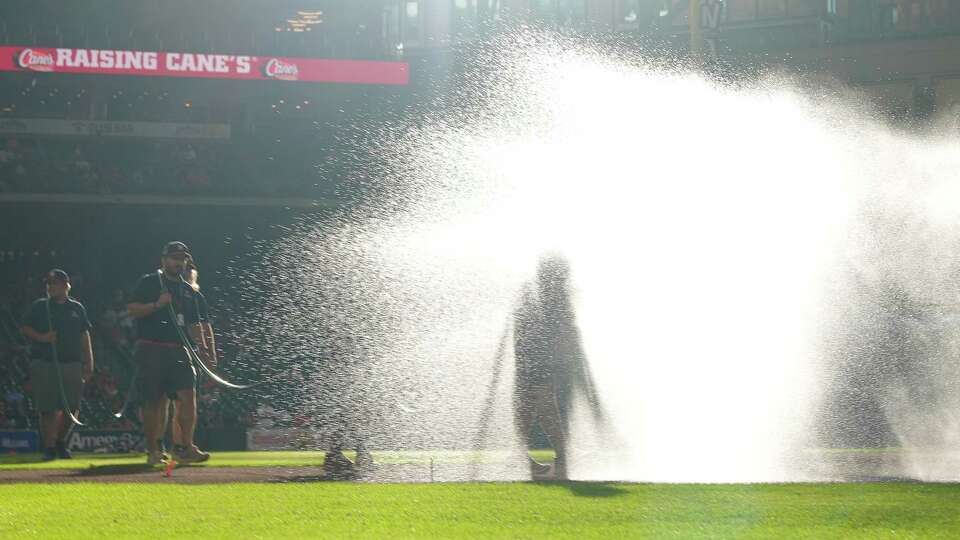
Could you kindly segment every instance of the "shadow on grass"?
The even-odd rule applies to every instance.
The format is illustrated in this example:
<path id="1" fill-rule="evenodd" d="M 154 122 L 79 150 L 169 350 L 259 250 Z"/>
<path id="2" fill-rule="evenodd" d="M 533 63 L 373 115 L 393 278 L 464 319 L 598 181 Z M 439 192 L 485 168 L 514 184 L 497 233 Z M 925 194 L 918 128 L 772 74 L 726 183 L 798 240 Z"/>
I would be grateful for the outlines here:
<path id="1" fill-rule="evenodd" d="M 351 482 L 364 479 L 364 475 L 356 471 L 341 471 L 341 472 L 310 475 L 302 475 L 279 478 L 275 478 L 267 481 L 273 483 L 302 483 L 325 482 Z"/>
<path id="2" fill-rule="evenodd" d="M 0 466 L 5 465 L 17 465 L 38 463 L 42 463 L 48 461 L 43 459 L 41 453 L 26 453 L 22 454 L 8 455 L 0 457 Z"/>
<path id="3" fill-rule="evenodd" d="M 124 453 L 118 454 L 114 453 L 106 454 L 78 452 L 74 452 L 74 457 L 72 464 L 65 467 L 51 466 L 51 468 L 73 468 L 77 467 L 76 463 L 99 462 L 114 460 L 128 460 L 132 458 L 140 459 L 138 457 L 146 454 L 130 453 Z M 0 470 L 3 466 L 12 465 L 26 465 L 46 463 L 71 463 L 60 460 L 45 460 L 39 452 L 24 453 L 0 455 Z"/>
<path id="4" fill-rule="evenodd" d="M 112 465 L 92 466 L 85 469 L 80 469 L 73 473 L 77 476 L 88 477 L 106 476 L 132 474 L 137 474 L 158 471 L 157 467 L 146 463 L 132 463 L 130 464 L 120 464 Z"/>
<path id="5" fill-rule="evenodd" d="M 305 483 L 326 482 L 330 482 L 340 480 L 350 480 L 348 479 L 340 479 L 328 478 L 322 475 L 303 475 L 299 476 L 295 476 L 282 478 L 281 477 L 273 478 L 267 481 L 269 483 Z"/>
<path id="6" fill-rule="evenodd" d="M 537 481 L 535 484 L 547 487 L 562 487 L 568 489 L 574 496 L 597 498 L 605 498 L 625 495 L 629 492 L 615 483 L 603 482 L 560 481 Z"/>

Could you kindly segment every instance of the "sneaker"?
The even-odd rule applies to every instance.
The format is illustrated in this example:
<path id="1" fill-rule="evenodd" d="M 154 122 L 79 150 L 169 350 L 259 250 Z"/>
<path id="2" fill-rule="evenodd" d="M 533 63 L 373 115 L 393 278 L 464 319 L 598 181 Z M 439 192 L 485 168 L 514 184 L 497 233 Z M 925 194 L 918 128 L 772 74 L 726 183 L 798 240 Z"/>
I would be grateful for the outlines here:
<path id="1" fill-rule="evenodd" d="M 63 441 L 59 441 L 56 443 L 55 450 L 58 459 L 72 459 L 72 454 Z"/>
<path id="2" fill-rule="evenodd" d="M 210 457 L 210 454 L 199 449 L 195 444 L 189 447 L 183 447 L 183 451 L 174 453 L 174 458 L 181 463 L 198 463 L 207 461 Z"/>
<path id="3" fill-rule="evenodd" d="M 45 448 L 42 453 L 42 461 L 51 461 L 57 459 L 57 454 L 55 448 Z"/>
<path id="4" fill-rule="evenodd" d="M 163 463 L 167 460 L 164 454 L 158 451 L 152 451 L 147 453 L 147 465 L 158 465 Z"/>
<path id="5" fill-rule="evenodd" d="M 355 466 L 362 469 L 368 469 L 374 465 L 373 457 L 369 450 L 362 446 L 359 446 L 356 451 L 356 455 Z"/>
<path id="6" fill-rule="evenodd" d="M 326 452 L 323 466 L 325 477 L 331 479 L 351 479 L 356 473 L 354 465 L 349 459 L 337 450 L 336 452 Z"/>

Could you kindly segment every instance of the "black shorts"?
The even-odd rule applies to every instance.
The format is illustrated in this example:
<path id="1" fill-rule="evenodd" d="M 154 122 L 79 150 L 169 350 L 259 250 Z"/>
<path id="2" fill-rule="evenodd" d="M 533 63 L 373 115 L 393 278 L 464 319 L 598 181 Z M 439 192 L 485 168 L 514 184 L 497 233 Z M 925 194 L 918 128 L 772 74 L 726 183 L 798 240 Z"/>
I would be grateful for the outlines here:
<path id="1" fill-rule="evenodd" d="M 67 406 L 74 411 L 79 409 L 82 389 L 82 366 L 80 362 L 65 363 L 57 365 L 50 361 L 34 359 L 31 364 L 31 375 L 34 394 L 34 406 L 38 412 L 48 413 L 64 409 L 63 398 L 67 400 Z M 62 380 L 65 396 L 61 396 L 60 385 Z"/>
<path id="2" fill-rule="evenodd" d="M 160 344 L 142 341 L 138 342 L 134 358 L 138 368 L 137 379 L 137 387 L 141 397 L 145 401 L 155 401 L 177 391 L 194 389 L 196 382 L 196 373 L 193 367 L 187 350 L 183 346 L 174 344 Z"/>

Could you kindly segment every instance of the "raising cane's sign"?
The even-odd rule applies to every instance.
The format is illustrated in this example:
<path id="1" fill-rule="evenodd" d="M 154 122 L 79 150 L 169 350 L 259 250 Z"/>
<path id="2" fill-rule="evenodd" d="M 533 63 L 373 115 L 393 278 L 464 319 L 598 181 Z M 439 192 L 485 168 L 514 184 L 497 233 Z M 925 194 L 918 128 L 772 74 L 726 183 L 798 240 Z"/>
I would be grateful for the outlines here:
<path id="1" fill-rule="evenodd" d="M 406 85 L 409 79 L 408 64 L 401 62 L 371 61 L 355 61 L 320 59 L 195 53 L 86 49 L 22 47 L 0 47 L 0 71 L 22 71 L 99 74 L 268 80 L 398 85 Z"/>

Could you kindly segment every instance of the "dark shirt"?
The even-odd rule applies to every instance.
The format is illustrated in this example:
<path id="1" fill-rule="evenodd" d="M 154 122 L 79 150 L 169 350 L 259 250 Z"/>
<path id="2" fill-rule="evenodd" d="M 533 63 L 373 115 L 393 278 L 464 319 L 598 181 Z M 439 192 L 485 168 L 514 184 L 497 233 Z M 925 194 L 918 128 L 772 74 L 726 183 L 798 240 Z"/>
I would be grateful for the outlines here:
<path id="1" fill-rule="evenodd" d="M 543 306 L 535 288 L 528 284 L 524 288 L 520 304 L 514 313 L 514 330 L 515 374 L 519 385 L 548 383 L 553 379 L 556 353 L 555 348 L 556 332 L 544 312 Z"/>
<path id="2" fill-rule="evenodd" d="M 52 330 L 57 333 L 56 348 L 57 359 L 61 363 L 81 362 L 83 358 L 83 334 L 92 328 L 83 305 L 70 297 L 63 304 L 52 300 L 49 303 L 49 310 L 53 325 Z M 40 333 L 47 333 L 51 330 L 47 314 L 47 298 L 41 298 L 32 303 L 23 317 L 22 324 Z M 54 352 L 52 344 L 36 342 L 32 342 L 30 348 L 31 358 L 52 361 Z"/>
<path id="3" fill-rule="evenodd" d="M 171 280 L 164 276 L 162 288 L 158 273 L 149 273 L 140 278 L 131 297 L 131 303 L 153 304 L 165 289 L 170 292 L 172 298 L 171 305 L 177 317 L 172 319 L 169 307 L 164 306 L 145 317 L 136 319 L 136 326 L 139 339 L 172 343 L 181 343 L 179 333 L 174 325 L 179 323 L 186 337 L 190 339 L 187 327 L 207 319 L 206 302 L 201 293 L 195 291 L 183 279 Z"/>
<path id="4" fill-rule="evenodd" d="M 567 376 L 569 368 L 583 362 L 583 350 L 569 291 L 565 285 L 539 279 L 537 283 L 527 283 L 522 289 L 519 304 L 513 313 L 514 333 L 515 373 L 518 384 L 539 385 L 558 382 Z"/>

